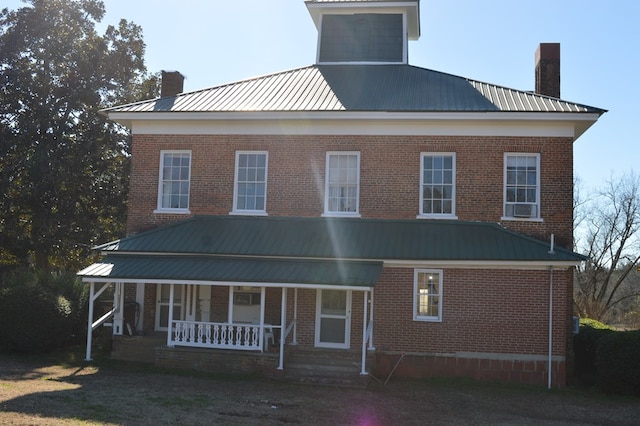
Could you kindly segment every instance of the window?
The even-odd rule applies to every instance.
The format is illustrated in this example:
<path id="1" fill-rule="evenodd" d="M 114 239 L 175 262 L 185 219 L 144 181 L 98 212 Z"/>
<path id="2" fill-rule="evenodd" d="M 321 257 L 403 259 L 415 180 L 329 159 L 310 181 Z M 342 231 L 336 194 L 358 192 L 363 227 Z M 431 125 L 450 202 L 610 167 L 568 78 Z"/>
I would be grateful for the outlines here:
<path id="1" fill-rule="evenodd" d="M 325 214 L 330 215 L 358 216 L 359 208 L 359 182 L 360 152 L 328 152 L 326 160 L 325 212 Z"/>
<path id="2" fill-rule="evenodd" d="M 249 213 L 258 214 L 266 212 L 266 197 L 268 152 L 250 152 L 238 151 L 236 154 L 236 162 L 233 212 Z"/>
<path id="3" fill-rule="evenodd" d="M 539 218 L 539 193 L 540 185 L 539 162 L 539 154 L 505 154 L 505 171 L 504 214 L 505 218 L 534 219 Z"/>
<path id="4" fill-rule="evenodd" d="M 442 270 L 427 270 L 421 269 L 414 272 L 414 320 L 423 321 L 442 321 Z"/>
<path id="5" fill-rule="evenodd" d="M 162 151 L 160 162 L 160 175 L 158 205 L 158 210 L 163 210 L 182 211 L 187 212 L 189 207 L 190 175 L 191 157 L 191 151 Z"/>
<path id="6" fill-rule="evenodd" d="M 420 216 L 455 218 L 455 153 L 421 153 L 421 181 Z"/>

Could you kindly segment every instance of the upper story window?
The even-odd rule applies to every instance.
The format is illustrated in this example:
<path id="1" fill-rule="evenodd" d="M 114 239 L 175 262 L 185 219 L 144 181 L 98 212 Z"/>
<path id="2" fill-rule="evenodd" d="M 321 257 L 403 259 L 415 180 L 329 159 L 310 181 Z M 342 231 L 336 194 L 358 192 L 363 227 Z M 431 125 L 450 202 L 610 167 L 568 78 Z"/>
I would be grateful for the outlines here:
<path id="1" fill-rule="evenodd" d="M 530 154 L 508 153 L 504 155 L 504 219 L 538 219 L 540 208 L 540 158 L 539 154 Z"/>
<path id="2" fill-rule="evenodd" d="M 414 272 L 414 320 L 421 321 L 442 321 L 442 270 L 416 269 Z"/>
<path id="3" fill-rule="evenodd" d="M 186 150 L 174 151 L 168 151 L 162 150 L 160 156 L 160 169 L 159 178 L 158 201 L 157 207 L 159 211 L 184 212 L 188 212 L 189 204 L 190 182 L 191 156 L 191 151 Z"/>
<path id="4" fill-rule="evenodd" d="M 330 215 L 359 216 L 359 186 L 360 152 L 328 152 L 326 158 L 325 208 L 325 214 Z"/>
<path id="5" fill-rule="evenodd" d="M 405 62 L 405 41 L 404 18 L 402 14 L 380 14 L 365 13 L 361 14 L 323 14 L 318 55 L 318 63 L 353 62 L 365 62 L 400 63 Z"/>
<path id="6" fill-rule="evenodd" d="M 455 192 L 456 158 L 454 153 L 421 153 L 421 168 L 420 217 L 451 218 L 455 218 Z"/>
<path id="7" fill-rule="evenodd" d="M 236 157 L 233 213 L 254 214 L 266 214 L 267 173 L 268 153 L 261 151 L 237 151 Z"/>

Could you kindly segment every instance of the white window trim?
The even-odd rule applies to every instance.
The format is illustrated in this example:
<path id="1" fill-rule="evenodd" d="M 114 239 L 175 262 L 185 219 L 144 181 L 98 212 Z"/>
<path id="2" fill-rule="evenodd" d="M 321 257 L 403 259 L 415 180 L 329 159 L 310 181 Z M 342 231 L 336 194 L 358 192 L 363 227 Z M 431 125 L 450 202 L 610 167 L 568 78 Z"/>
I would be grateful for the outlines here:
<path id="1" fill-rule="evenodd" d="M 235 161 L 233 203 L 232 211 L 228 214 L 233 215 L 267 216 L 268 215 L 266 211 L 268 187 L 268 159 L 269 161 L 268 151 L 236 151 Z M 237 208 L 238 182 L 238 173 L 239 157 L 243 154 L 265 154 L 265 209 L 261 210 L 243 210 Z"/>
<path id="2" fill-rule="evenodd" d="M 325 159 L 325 176 L 324 211 L 321 217 L 354 217 L 358 218 L 361 217 L 359 210 L 360 186 L 360 151 L 327 151 Z M 356 192 L 356 204 L 354 212 L 332 212 L 328 210 L 329 204 L 329 158 L 334 155 L 356 155 L 357 159 L 357 167 Z"/>
<path id="3" fill-rule="evenodd" d="M 544 221 L 541 216 L 541 170 L 540 153 L 518 152 L 505 152 L 503 156 L 503 214 L 501 218 L 502 221 L 538 222 L 542 222 Z M 511 156 L 531 156 L 536 157 L 536 167 L 537 171 L 536 180 L 537 178 L 536 187 L 536 205 L 537 215 L 534 217 L 520 217 L 508 216 L 506 215 L 507 179 L 507 158 Z"/>
<path id="4" fill-rule="evenodd" d="M 162 185 L 163 181 L 164 155 L 167 154 L 189 154 L 189 200 L 188 204 L 190 205 L 191 199 L 191 189 L 192 175 L 191 171 L 192 163 L 192 150 L 160 150 L 160 156 L 158 182 L 157 209 L 152 213 L 185 214 L 190 214 L 190 210 L 189 207 L 185 208 L 168 208 L 162 207 Z"/>
<path id="5" fill-rule="evenodd" d="M 455 152 L 421 152 L 420 157 L 420 169 L 419 196 L 419 213 L 416 218 L 419 219 L 434 219 L 453 220 L 457 220 L 458 218 L 456 214 L 456 183 L 457 166 L 456 161 L 457 161 Z M 423 164 L 425 156 L 451 156 L 453 160 L 453 170 L 452 193 L 452 214 L 426 214 L 422 212 L 423 208 L 423 201 L 424 169 Z"/>
<path id="6" fill-rule="evenodd" d="M 442 322 L 443 312 L 442 314 L 443 296 L 443 287 L 444 275 L 442 269 L 415 269 L 414 272 L 413 301 L 413 317 L 414 321 L 435 322 Z M 422 273 L 438 274 L 440 278 L 439 280 L 438 295 L 438 316 L 426 316 L 418 314 L 418 276 Z"/>

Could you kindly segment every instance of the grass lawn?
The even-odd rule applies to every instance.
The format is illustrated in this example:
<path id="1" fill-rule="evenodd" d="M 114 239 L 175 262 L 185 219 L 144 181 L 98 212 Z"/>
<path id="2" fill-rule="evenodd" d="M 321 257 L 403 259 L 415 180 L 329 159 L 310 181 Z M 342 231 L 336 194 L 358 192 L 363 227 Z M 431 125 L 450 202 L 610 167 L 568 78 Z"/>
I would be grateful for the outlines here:
<path id="1" fill-rule="evenodd" d="M 289 384 L 250 377 L 213 376 L 194 372 L 159 370 L 148 365 L 101 360 L 89 364 L 84 362 L 82 350 L 60 354 L 22 357 L 0 354 L 0 424 L 33 425 L 172 425 L 176 424 L 199 425 L 427 425 L 541 425 L 636 425 L 640 420 L 640 398 L 615 397 L 584 389 L 549 390 L 538 388 L 491 384 L 462 380 L 391 381 L 386 385 L 374 383 L 369 390 Z"/>

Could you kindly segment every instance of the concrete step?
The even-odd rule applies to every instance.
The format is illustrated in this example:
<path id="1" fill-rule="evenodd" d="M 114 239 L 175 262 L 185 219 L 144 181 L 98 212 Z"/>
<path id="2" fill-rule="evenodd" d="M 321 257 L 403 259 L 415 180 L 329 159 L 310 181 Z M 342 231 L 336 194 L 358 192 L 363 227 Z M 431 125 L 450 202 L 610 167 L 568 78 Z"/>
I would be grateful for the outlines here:
<path id="1" fill-rule="evenodd" d="M 324 350 L 303 350 L 289 353 L 285 360 L 284 379 L 291 382 L 305 383 L 323 385 L 341 386 L 362 388 L 366 387 L 368 380 L 368 376 L 361 374 L 361 358 L 357 354 L 352 352 Z"/>

